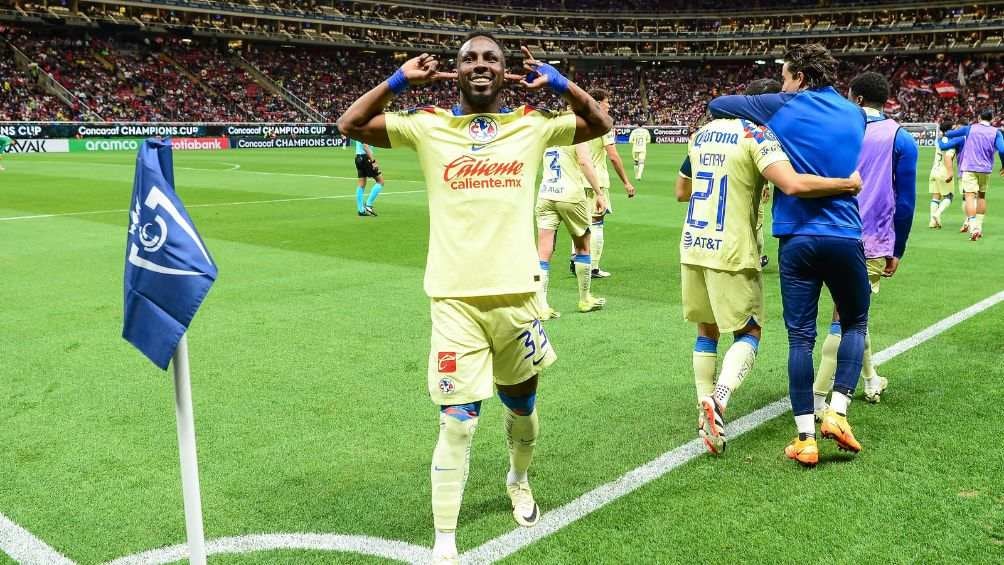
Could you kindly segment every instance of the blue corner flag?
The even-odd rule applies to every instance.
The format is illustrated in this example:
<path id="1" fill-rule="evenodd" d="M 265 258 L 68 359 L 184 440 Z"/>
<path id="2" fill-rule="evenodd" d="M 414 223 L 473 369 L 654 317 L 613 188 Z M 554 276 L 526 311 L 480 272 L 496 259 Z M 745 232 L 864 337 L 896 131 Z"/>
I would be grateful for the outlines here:
<path id="1" fill-rule="evenodd" d="M 130 222 L 127 236 L 124 281 L 124 314 L 123 337 L 135 346 L 160 368 L 166 370 L 180 340 L 216 278 L 217 268 L 174 189 L 172 146 L 169 138 L 146 140 L 139 148 L 130 211 Z"/>

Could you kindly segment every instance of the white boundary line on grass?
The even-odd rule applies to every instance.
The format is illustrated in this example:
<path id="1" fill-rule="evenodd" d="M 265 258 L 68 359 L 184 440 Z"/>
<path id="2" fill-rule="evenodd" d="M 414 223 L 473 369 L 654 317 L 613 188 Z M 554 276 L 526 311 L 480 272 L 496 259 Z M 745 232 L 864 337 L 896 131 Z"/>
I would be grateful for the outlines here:
<path id="1" fill-rule="evenodd" d="M 23 565 L 74 565 L 76 564 L 23 528 L 19 526 L 4 515 L 0 513 L 0 549 L 17 562 Z"/>
<path id="2" fill-rule="evenodd" d="M 354 198 L 355 194 L 346 194 L 344 195 L 336 195 L 309 197 L 301 197 L 278 199 L 199 204 L 187 205 L 187 209 L 196 208 L 237 206 L 246 205 L 291 202 L 349 198 Z M 115 210 L 104 210 L 35 215 L 0 217 L 0 222 L 7 221 L 37 219 L 74 216 L 95 215 L 117 213 L 126 213 L 130 210 L 122 209 Z M 412 194 L 422 193 L 426 190 L 414 190 L 412 191 L 394 191 L 382 192 L 381 195 Z"/>
<path id="3" fill-rule="evenodd" d="M 230 165 L 230 168 L 224 169 L 199 168 L 195 167 L 175 166 L 174 170 L 184 170 L 214 172 L 234 172 L 246 174 L 252 174 L 274 176 L 286 176 L 297 177 L 318 178 L 342 180 L 358 180 L 358 177 L 350 177 L 313 174 L 260 171 L 252 171 L 242 169 L 240 164 L 220 161 L 224 164 Z M 104 163 L 98 162 L 87 164 L 90 166 L 96 165 L 100 166 L 123 167 L 135 168 L 135 165 L 123 163 Z M 64 161 L 38 159 L 30 161 L 33 163 L 56 163 L 65 164 Z M 400 179 L 391 182 L 414 183 L 423 184 L 424 181 Z"/>
<path id="4" fill-rule="evenodd" d="M 546 512 L 535 528 L 517 528 L 463 554 L 461 558 L 464 563 L 494 563 L 554 533 L 610 503 L 636 490 L 705 453 L 702 441 L 694 439 L 623 475 L 584 494 L 559 508 Z M 259 534 L 215 539 L 208 542 L 209 554 L 247 553 L 270 550 L 317 550 L 344 551 L 393 559 L 411 563 L 427 563 L 431 557 L 431 549 L 400 541 L 365 536 L 302 533 L 298 534 Z M 0 514 L 0 549 L 23 563 L 56 563 L 60 565 L 75 565 L 60 554 Z M 876 354 L 873 359 L 877 366 L 904 353 L 1004 301 L 1004 290 L 989 297 L 932 325 Z M 789 411 L 790 401 L 786 398 L 767 405 L 727 425 L 729 437 L 736 438 Z M 187 545 L 176 545 L 135 554 L 111 561 L 106 565 L 159 565 L 186 559 L 188 552 Z"/>

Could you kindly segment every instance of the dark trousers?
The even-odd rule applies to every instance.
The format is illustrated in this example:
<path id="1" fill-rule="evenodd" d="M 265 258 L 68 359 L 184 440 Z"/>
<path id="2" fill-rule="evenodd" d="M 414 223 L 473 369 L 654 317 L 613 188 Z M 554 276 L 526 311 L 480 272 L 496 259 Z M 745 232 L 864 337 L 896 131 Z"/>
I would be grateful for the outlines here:
<path id="1" fill-rule="evenodd" d="M 812 387 L 814 378 L 813 353 L 816 335 L 818 304 L 823 284 L 828 288 L 840 318 L 842 338 L 838 351 L 834 390 L 852 396 L 861 371 L 870 301 L 870 290 L 862 242 L 857 239 L 823 236 L 795 235 L 780 238 L 779 263 L 783 315 L 789 338 L 789 391 L 794 415 L 812 414 L 813 410 L 813 394 Z"/>

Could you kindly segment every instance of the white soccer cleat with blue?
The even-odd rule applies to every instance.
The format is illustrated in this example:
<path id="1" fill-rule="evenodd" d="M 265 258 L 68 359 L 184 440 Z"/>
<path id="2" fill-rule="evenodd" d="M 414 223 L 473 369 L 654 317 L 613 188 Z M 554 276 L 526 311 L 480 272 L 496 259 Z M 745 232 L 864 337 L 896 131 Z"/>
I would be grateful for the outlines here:
<path id="1" fill-rule="evenodd" d="M 532 492 L 527 481 L 522 481 L 518 483 L 507 485 L 506 489 L 511 501 L 514 519 L 520 526 L 529 527 L 536 525 L 540 518 L 540 511 L 533 497 Z"/>

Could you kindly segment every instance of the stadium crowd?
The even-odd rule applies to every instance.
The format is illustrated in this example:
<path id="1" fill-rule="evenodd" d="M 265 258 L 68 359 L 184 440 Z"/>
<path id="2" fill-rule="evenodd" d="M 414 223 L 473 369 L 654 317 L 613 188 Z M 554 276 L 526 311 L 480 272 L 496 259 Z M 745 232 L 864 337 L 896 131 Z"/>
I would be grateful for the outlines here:
<path id="1" fill-rule="evenodd" d="M 288 100 L 296 97 L 331 121 L 379 76 L 389 76 L 403 61 L 402 55 L 384 51 L 314 47 L 287 48 L 272 44 L 245 43 L 237 52 L 213 40 L 129 36 L 122 37 L 30 28 L 5 28 L 6 35 L 36 66 L 33 80 L 30 68 L 19 70 L 9 55 L 0 66 L 0 87 L 6 95 L 0 101 L 0 115 L 22 119 L 68 120 L 81 118 L 89 112 L 107 121 L 312 121 Z M 705 113 L 706 102 L 717 94 L 739 91 L 752 79 L 777 75 L 776 65 L 750 62 L 717 62 L 664 64 L 629 62 L 597 65 L 584 61 L 559 65 L 581 86 L 610 90 L 613 101 L 611 112 L 617 124 L 697 124 Z M 841 77 L 849 77 L 865 70 L 875 70 L 890 78 L 894 93 L 886 110 L 903 121 L 937 121 L 943 116 L 969 116 L 989 99 L 1000 99 L 1004 90 L 1004 62 L 990 55 L 941 55 L 842 58 Z M 410 91 L 394 100 L 394 108 L 452 104 L 455 89 L 449 84 L 437 84 Z M 561 103 L 552 94 L 509 90 L 504 103 L 511 107 L 526 103 L 552 108 Z M 70 108 L 36 86 L 38 72 L 49 73 L 76 98 Z M 245 67 L 241 57 L 268 78 L 259 79 Z"/>

